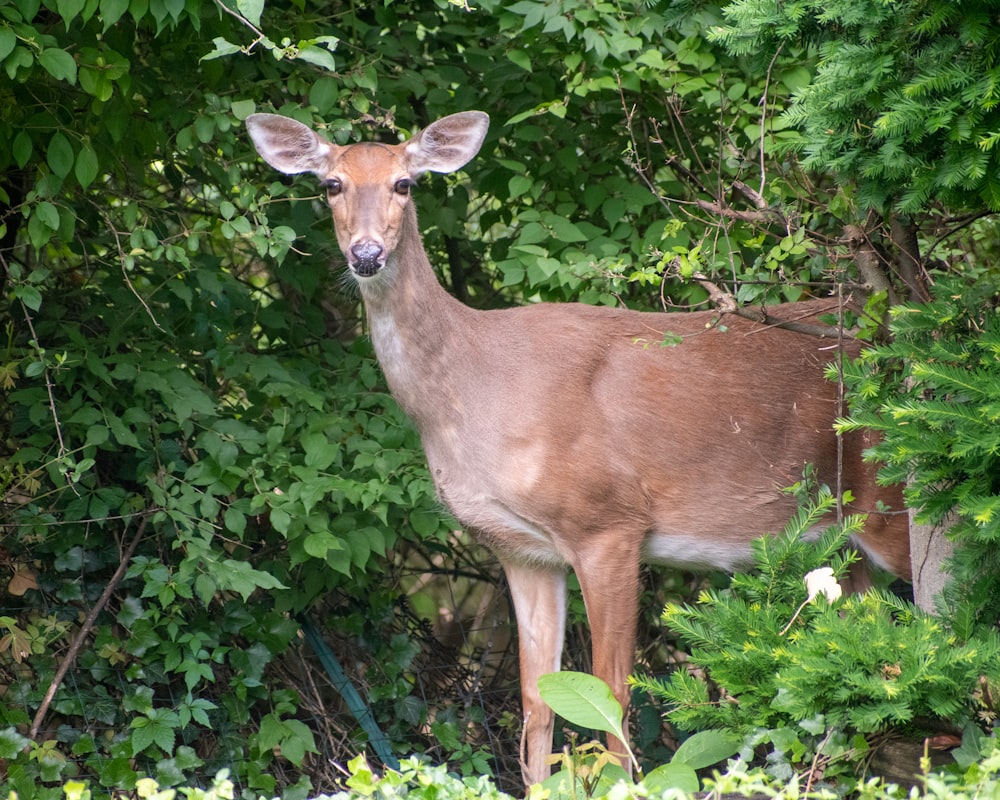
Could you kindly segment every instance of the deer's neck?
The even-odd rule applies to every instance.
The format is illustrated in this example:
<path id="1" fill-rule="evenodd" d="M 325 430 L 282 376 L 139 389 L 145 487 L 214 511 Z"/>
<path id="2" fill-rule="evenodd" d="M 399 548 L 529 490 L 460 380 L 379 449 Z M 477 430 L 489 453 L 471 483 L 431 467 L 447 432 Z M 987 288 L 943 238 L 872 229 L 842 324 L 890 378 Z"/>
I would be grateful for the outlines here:
<path id="1" fill-rule="evenodd" d="M 394 397 L 423 430 L 441 410 L 441 405 L 455 390 L 453 383 L 458 361 L 467 359 L 475 312 L 449 295 L 440 284 L 429 262 L 420 237 L 415 212 L 411 206 L 405 214 L 399 244 L 389 259 L 378 282 L 368 282 L 361 285 L 373 346 Z"/>

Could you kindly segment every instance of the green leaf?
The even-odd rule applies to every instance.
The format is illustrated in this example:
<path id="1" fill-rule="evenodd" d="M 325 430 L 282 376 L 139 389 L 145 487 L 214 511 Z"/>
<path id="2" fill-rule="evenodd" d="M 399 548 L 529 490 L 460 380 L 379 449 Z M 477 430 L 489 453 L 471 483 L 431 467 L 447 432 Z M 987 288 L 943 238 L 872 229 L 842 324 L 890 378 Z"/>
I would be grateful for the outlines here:
<path id="1" fill-rule="evenodd" d="M 326 470 L 336 458 L 339 452 L 339 446 L 335 443 L 331 443 L 322 433 L 311 433 L 303 436 L 301 442 L 305 455 L 304 464 L 319 471 Z"/>
<path id="2" fill-rule="evenodd" d="M 122 600 L 120 609 L 116 619 L 117 622 L 127 628 L 131 628 L 136 622 L 143 617 L 144 610 L 141 601 L 132 595 Z"/>
<path id="3" fill-rule="evenodd" d="M 100 15 L 104 25 L 104 32 L 114 25 L 124 14 L 128 9 L 129 5 L 129 0 L 100 0 L 99 7 Z"/>
<path id="4" fill-rule="evenodd" d="M 227 559 L 219 563 L 206 563 L 210 573 L 217 582 L 220 589 L 227 589 L 238 592 L 246 602 L 256 589 L 282 589 L 287 588 L 278 579 L 266 572 L 252 568 L 247 562 Z"/>
<path id="5" fill-rule="evenodd" d="M 214 37 L 213 42 L 215 49 L 202 56 L 200 60 L 211 60 L 230 55 L 241 51 L 243 49 L 238 45 L 234 44 L 221 37 Z"/>
<path id="6" fill-rule="evenodd" d="M 237 10 L 250 22 L 255 26 L 259 27 L 261 15 L 264 8 L 264 0 L 236 0 Z"/>
<path id="7" fill-rule="evenodd" d="M 231 507 L 226 510 L 224 517 L 224 521 L 226 529 L 241 537 L 246 528 L 246 515 L 237 508 Z"/>
<path id="8" fill-rule="evenodd" d="M 18 755 L 29 742 L 27 738 L 18 733 L 16 729 L 11 726 L 0 731 L 0 758 L 5 759 L 15 759 Z"/>
<path id="9" fill-rule="evenodd" d="M 275 530 L 284 535 L 288 534 L 290 525 L 292 520 L 291 516 L 284 508 L 272 508 L 269 515 L 270 521 Z"/>
<path id="10" fill-rule="evenodd" d="M 132 430 L 116 415 L 110 415 L 108 418 L 108 425 L 118 444 L 122 446 L 139 450 L 143 449 Z"/>
<path id="11" fill-rule="evenodd" d="M 656 797 L 669 789 L 682 791 L 694 795 L 700 788 L 700 783 L 696 772 L 691 766 L 685 763 L 679 763 L 675 761 L 660 766 L 643 776 L 642 784 Z"/>
<path id="12" fill-rule="evenodd" d="M 55 205 L 47 201 L 42 201 L 35 207 L 34 214 L 45 226 L 54 231 L 58 229 L 59 225 L 59 212 Z"/>
<path id="13" fill-rule="evenodd" d="M 257 739 L 258 746 L 262 751 L 271 750 L 278 746 L 285 735 L 285 726 L 276 714 L 272 713 L 266 716 L 262 719 L 258 730 Z"/>
<path id="14" fill-rule="evenodd" d="M 77 70 L 77 65 L 72 55 L 65 51 L 57 48 L 49 48 L 42 51 L 38 56 L 38 61 L 48 73 L 58 80 L 64 80 L 72 84 L 76 84 Z"/>
<path id="15" fill-rule="evenodd" d="M 296 765 L 300 765 L 304 759 L 306 752 L 316 753 L 317 751 L 312 731 L 303 723 L 298 720 L 290 719 L 283 722 L 287 733 L 280 743 L 281 755 Z"/>
<path id="16" fill-rule="evenodd" d="M 42 301 L 42 296 L 40 292 L 36 287 L 27 285 L 22 285 L 15 287 L 13 294 L 18 299 L 27 307 L 33 311 L 39 311 Z"/>
<path id="17" fill-rule="evenodd" d="M 435 512 L 416 509 L 410 513 L 409 518 L 411 526 L 417 534 L 423 537 L 428 537 L 434 535 L 438 530 L 441 524 L 441 515 Z"/>
<path id="18" fill-rule="evenodd" d="M 13 30 L 9 27 L 0 28 L 0 60 L 5 59 L 13 50 L 17 42 L 17 38 Z"/>
<path id="19" fill-rule="evenodd" d="M 237 119 L 242 121 L 255 112 L 256 108 L 255 100 L 249 99 L 247 100 L 241 100 L 233 101 L 231 105 L 231 110 L 233 114 Z"/>
<path id="20" fill-rule="evenodd" d="M 296 56 L 297 58 L 325 69 L 331 72 L 336 72 L 336 63 L 332 55 L 328 50 L 312 45 L 307 45 L 300 50 Z"/>
<path id="21" fill-rule="evenodd" d="M 553 233 L 558 240 L 569 243 L 587 241 L 588 237 L 581 231 L 577 225 L 564 217 L 556 215 L 546 215 L 545 221 L 552 229 Z"/>
<path id="22" fill-rule="evenodd" d="M 215 595 L 217 588 L 215 581 L 208 575 L 204 573 L 200 573 L 195 580 L 194 585 L 194 590 L 199 599 L 207 606 L 211 602 Z"/>
<path id="23" fill-rule="evenodd" d="M 309 95 L 310 103 L 316 106 L 319 113 L 324 114 L 328 113 L 335 108 L 340 95 L 341 87 L 340 83 L 337 79 L 328 77 L 322 77 L 315 81 L 311 87 Z"/>
<path id="24" fill-rule="evenodd" d="M 90 68 L 84 68 L 80 74 L 80 86 L 87 93 L 103 102 L 109 100 L 113 94 L 113 82 L 108 74 L 102 70 Z"/>
<path id="25" fill-rule="evenodd" d="M 74 167 L 75 155 L 72 145 L 62 132 L 56 131 L 49 142 L 46 159 L 48 164 L 54 173 L 64 179 Z M 58 228 L 58 224 L 49 227 Z"/>
<path id="26" fill-rule="evenodd" d="M 506 52 L 506 57 L 513 63 L 522 69 L 528 72 L 532 72 L 532 65 L 530 57 L 524 49 L 514 49 Z"/>
<path id="27" fill-rule="evenodd" d="M 590 674 L 568 671 L 546 674 L 538 679 L 538 689 L 543 700 L 558 714 L 571 723 L 587 728 L 612 734 L 623 740 L 624 736 L 622 729 L 623 710 L 605 682 Z"/>
<path id="28" fill-rule="evenodd" d="M 86 444 L 89 446 L 98 446 L 107 442 L 110 437 L 110 430 L 106 425 L 100 424 L 96 424 L 88 427 L 86 435 Z"/>
<path id="29" fill-rule="evenodd" d="M 534 181 L 532 177 L 523 175 L 515 175 L 508 180 L 508 189 L 509 197 L 516 198 L 527 193 L 532 188 Z"/>
<path id="30" fill-rule="evenodd" d="M 56 0 L 56 7 L 58 12 L 62 17 L 66 25 L 66 30 L 69 31 L 71 21 L 81 14 L 86 4 L 86 0 Z"/>
<path id="31" fill-rule="evenodd" d="M 33 151 L 33 143 L 31 137 L 27 132 L 22 130 L 15 137 L 12 144 L 12 153 L 18 167 L 23 167 L 29 160 Z"/>
<path id="32" fill-rule="evenodd" d="M 673 756 L 672 763 L 683 763 L 696 770 L 711 766 L 730 757 L 739 751 L 741 742 L 738 738 L 722 730 L 707 730 L 696 733 L 682 743 Z"/>
<path id="33" fill-rule="evenodd" d="M 149 716 L 140 717 L 132 721 L 130 726 L 133 730 L 131 741 L 133 755 L 138 755 L 154 744 L 166 753 L 172 752 L 175 740 L 175 731 L 168 721 L 160 718 L 159 709 L 149 709 Z"/>
<path id="34" fill-rule="evenodd" d="M 315 558 L 325 559 L 329 550 L 343 550 L 343 544 L 334 536 L 328 532 L 322 531 L 323 532 L 312 533 L 307 536 L 303 543 L 303 547 L 307 554 Z"/>
<path id="35" fill-rule="evenodd" d="M 98 173 L 99 165 L 97 155 L 90 143 L 85 141 L 76 157 L 75 168 L 75 176 L 82 188 L 87 188 L 95 179 Z"/>

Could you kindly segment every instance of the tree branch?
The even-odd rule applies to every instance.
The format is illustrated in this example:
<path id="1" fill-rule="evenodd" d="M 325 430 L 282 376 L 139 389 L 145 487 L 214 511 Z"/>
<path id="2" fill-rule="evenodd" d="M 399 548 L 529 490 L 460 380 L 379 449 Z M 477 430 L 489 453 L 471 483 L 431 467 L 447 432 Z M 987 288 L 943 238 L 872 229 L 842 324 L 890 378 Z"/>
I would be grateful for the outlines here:
<path id="1" fill-rule="evenodd" d="M 927 289 L 917 235 L 916 227 L 910 219 L 893 214 L 890 220 L 890 237 L 896 249 L 895 262 L 899 276 L 907 287 L 909 300 L 925 302 L 931 298 Z"/>
<path id="2" fill-rule="evenodd" d="M 782 319 L 768 312 L 766 308 L 740 306 L 734 296 L 711 281 L 703 273 L 695 273 L 692 278 L 707 291 L 710 299 L 722 314 L 732 314 L 769 327 L 776 327 L 821 338 L 854 339 L 852 335 L 841 328 L 815 323 L 800 321 L 808 317 L 816 316 L 813 312 L 795 319 Z M 840 302 L 838 299 L 830 308 L 831 313 L 839 307 Z"/>
<path id="3" fill-rule="evenodd" d="M 780 215 L 765 206 L 763 210 L 739 210 L 728 206 L 724 206 L 720 203 L 699 199 L 694 202 L 701 208 L 719 216 L 760 224 L 766 224 L 780 221 Z"/>
<path id="4" fill-rule="evenodd" d="M 851 251 L 852 258 L 857 266 L 863 282 L 874 292 L 886 291 L 891 305 L 893 301 L 892 286 L 882 266 L 882 260 L 877 250 L 865 231 L 860 225 L 845 225 L 844 230 L 844 238 Z"/>

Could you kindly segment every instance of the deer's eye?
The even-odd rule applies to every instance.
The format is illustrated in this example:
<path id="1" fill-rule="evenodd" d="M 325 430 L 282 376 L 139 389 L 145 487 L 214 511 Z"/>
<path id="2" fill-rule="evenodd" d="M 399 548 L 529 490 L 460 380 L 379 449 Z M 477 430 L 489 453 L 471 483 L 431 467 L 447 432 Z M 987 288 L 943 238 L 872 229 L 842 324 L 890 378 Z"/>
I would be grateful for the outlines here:
<path id="1" fill-rule="evenodd" d="M 341 193 L 343 189 L 343 184 L 339 179 L 331 178 L 324 181 L 322 185 L 326 190 L 329 198 L 335 196 Z"/>
<path id="2" fill-rule="evenodd" d="M 395 182 L 393 189 L 396 194 L 403 195 L 409 195 L 415 184 L 410 178 L 402 178 Z"/>

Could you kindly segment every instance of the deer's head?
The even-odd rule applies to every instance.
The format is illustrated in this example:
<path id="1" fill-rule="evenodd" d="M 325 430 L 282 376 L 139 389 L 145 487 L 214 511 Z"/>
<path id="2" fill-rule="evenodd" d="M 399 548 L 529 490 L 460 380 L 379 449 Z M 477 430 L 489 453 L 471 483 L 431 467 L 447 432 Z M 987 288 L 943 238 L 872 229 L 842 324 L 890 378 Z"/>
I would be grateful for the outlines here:
<path id="1" fill-rule="evenodd" d="M 420 175 L 428 171 L 448 173 L 459 169 L 476 155 L 486 135 L 490 118 L 484 112 L 470 111 L 447 116 L 435 122 L 404 143 L 392 145 L 365 143 L 339 146 L 326 140 L 304 124 L 286 117 L 272 114 L 255 114 L 248 117 L 246 124 L 255 147 L 267 163 L 285 174 L 313 172 L 325 188 L 338 242 L 354 275 L 361 281 L 376 276 L 399 246 L 405 213 L 411 202 L 411 191 Z"/>

